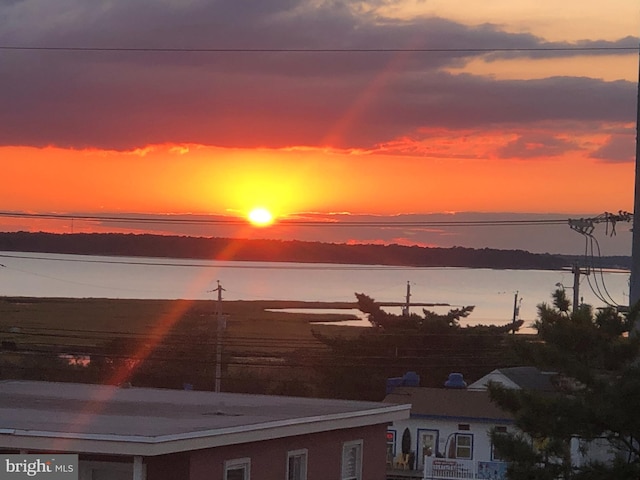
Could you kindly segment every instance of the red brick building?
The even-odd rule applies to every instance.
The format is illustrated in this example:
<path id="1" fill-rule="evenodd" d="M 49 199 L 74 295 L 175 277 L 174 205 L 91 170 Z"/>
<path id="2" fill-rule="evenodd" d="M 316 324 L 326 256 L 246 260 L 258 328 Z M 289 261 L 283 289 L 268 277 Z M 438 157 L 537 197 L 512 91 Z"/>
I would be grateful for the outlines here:
<path id="1" fill-rule="evenodd" d="M 0 385 L 0 454 L 52 452 L 79 454 L 79 480 L 248 480 L 252 479 L 271 480 L 385 480 L 386 430 L 391 422 L 408 418 L 411 405 L 391 405 L 382 403 L 140 388 L 120 388 L 111 386 L 21 381 L 2 381 Z"/>

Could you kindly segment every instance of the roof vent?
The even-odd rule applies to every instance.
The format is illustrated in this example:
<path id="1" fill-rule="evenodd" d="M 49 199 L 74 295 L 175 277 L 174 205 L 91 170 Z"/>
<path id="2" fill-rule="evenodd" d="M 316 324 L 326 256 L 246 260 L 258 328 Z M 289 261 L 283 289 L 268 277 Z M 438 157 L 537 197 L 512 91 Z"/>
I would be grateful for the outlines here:
<path id="1" fill-rule="evenodd" d="M 450 373 L 448 378 L 444 385 L 446 388 L 455 389 L 464 389 L 467 387 L 467 383 L 465 382 L 461 373 Z"/>
<path id="2" fill-rule="evenodd" d="M 420 387 L 420 376 L 416 372 L 410 371 L 405 373 L 402 377 L 396 377 L 388 378 L 386 382 L 386 394 L 392 393 L 396 387 L 404 386 L 415 387 Z"/>
<path id="3" fill-rule="evenodd" d="M 415 387 L 419 387 L 420 385 L 420 377 L 417 373 L 413 371 L 409 371 L 404 374 L 402 378 L 403 380 L 403 385 L 406 386 Z"/>

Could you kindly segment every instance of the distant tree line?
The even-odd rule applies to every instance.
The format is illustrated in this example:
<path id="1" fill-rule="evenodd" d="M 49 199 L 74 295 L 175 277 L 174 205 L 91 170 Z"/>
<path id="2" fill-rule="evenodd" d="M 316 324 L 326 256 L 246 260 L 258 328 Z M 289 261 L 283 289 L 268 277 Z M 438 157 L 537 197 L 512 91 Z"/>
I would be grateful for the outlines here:
<path id="1" fill-rule="evenodd" d="M 413 246 L 360 244 L 356 245 L 301 241 L 215 238 L 142 234 L 95 233 L 61 234 L 21 232 L 0 233 L 0 251 L 13 251 L 97 255 L 132 256 L 220 260 L 350 264 L 437 267 L 495 268 L 504 269 L 538 269 L 551 270 L 564 268 L 574 263 L 578 257 L 547 254 L 536 254 L 521 250 L 478 249 L 458 247 L 442 248 Z M 628 267 L 627 257 L 612 257 L 610 264 L 603 262 L 601 266 Z M 233 243 L 233 250 L 227 247 Z"/>

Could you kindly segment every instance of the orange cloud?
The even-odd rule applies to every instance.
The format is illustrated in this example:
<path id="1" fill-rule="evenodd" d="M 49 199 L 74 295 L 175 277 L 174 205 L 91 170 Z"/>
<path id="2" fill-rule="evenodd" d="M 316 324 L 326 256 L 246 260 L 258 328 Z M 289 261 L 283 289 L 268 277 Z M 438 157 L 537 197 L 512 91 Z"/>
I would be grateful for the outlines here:
<path id="1" fill-rule="evenodd" d="M 602 150 L 611 136 L 570 139 L 557 138 L 554 147 L 546 137 L 516 137 L 515 132 L 496 132 L 458 136 L 443 131 L 430 142 L 399 141 L 394 150 L 408 150 L 414 154 L 393 155 L 391 147 L 367 154 L 313 149 L 227 149 L 193 146 L 178 153 L 173 145 L 150 147 L 144 155 L 110 151 L 15 147 L 0 147 L 0 157 L 12 159 L 6 162 L 2 209 L 11 211 L 66 212 L 188 213 L 236 215 L 244 218 L 249 210 L 259 205 L 269 209 L 277 217 L 308 211 L 393 214 L 456 211 L 578 212 L 631 209 L 633 190 L 633 162 L 604 162 L 593 154 Z M 540 154 L 534 159 L 522 159 L 527 150 Z M 526 138 L 540 142 L 531 147 Z M 509 159 L 499 156 L 509 149 Z"/>

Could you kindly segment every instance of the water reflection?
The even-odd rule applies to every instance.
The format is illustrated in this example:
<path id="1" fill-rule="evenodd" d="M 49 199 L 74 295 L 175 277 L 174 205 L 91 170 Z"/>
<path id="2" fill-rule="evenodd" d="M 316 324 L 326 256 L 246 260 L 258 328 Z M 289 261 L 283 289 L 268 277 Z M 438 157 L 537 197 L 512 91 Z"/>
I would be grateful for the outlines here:
<path id="1" fill-rule="evenodd" d="M 268 309 L 265 311 L 276 312 L 291 313 L 296 314 L 329 315 L 352 316 L 358 318 L 353 318 L 337 319 L 332 321 L 322 320 L 315 321 L 311 320 L 311 323 L 319 325 L 357 326 L 358 327 L 370 327 L 372 326 L 368 320 L 366 314 L 357 309 L 332 309 L 310 308 L 287 308 L 283 309 Z"/>

